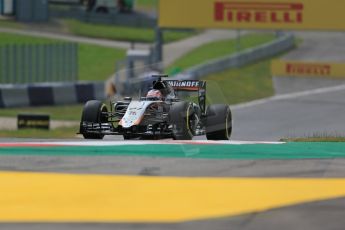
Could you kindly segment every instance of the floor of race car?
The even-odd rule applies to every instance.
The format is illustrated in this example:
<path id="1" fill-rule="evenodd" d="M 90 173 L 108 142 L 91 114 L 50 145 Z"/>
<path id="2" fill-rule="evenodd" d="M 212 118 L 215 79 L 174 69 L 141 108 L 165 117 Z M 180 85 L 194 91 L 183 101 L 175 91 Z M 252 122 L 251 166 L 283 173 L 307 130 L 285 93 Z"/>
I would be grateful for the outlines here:
<path id="1" fill-rule="evenodd" d="M 173 144 L 169 141 L 160 143 L 124 142 L 96 142 L 23 140 L 19 143 L 15 140 L 3 140 L 0 144 L 0 180 L 2 181 L 0 215 L 0 229 L 10 230 L 15 229 L 162 229 L 321 229 L 343 229 L 345 204 L 345 144 L 339 143 L 325 145 L 320 143 L 312 144 L 295 144 L 232 142 L 224 145 L 204 141 Z M 156 154 L 154 149 L 165 148 L 166 152 L 175 151 L 175 155 Z M 211 148 L 219 151 L 208 154 Z"/>

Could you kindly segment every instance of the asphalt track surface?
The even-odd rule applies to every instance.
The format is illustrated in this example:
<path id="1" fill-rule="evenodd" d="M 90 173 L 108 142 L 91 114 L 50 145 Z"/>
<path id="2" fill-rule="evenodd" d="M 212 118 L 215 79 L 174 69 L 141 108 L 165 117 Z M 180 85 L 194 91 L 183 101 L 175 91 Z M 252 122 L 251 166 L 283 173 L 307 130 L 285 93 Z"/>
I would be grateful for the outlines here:
<path id="1" fill-rule="evenodd" d="M 296 32 L 294 33 L 297 37 L 302 39 L 303 41 L 296 49 L 284 56 L 284 59 L 293 60 L 311 61 L 315 61 L 338 62 L 345 61 L 345 34 L 342 32 L 328 32 Z"/>
<path id="2" fill-rule="evenodd" d="M 282 138 L 297 137 L 307 137 L 315 135 L 322 135 L 345 136 L 345 130 L 344 115 L 345 111 L 345 89 L 338 87 L 341 90 L 332 91 L 332 89 L 337 89 L 337 87 L 330 87 L 328 92 L 312 93 L 316 91 L 307 91 L 304 95 L 300 95 L 293 93 L 291 98 L 287 97 L 281 97 L 276 100 L 264 100 L 251 104 L 247 107 L 233 108 L 233 138 L 239 140 L 276 141 Z"/>

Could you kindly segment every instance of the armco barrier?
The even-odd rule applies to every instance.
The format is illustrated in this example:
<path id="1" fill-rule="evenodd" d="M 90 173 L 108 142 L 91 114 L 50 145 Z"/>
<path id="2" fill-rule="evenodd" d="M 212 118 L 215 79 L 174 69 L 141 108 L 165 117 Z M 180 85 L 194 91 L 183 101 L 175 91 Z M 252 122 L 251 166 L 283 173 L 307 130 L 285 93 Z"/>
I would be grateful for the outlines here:
<path id="1" fill-rule="evenodd" d="M 2 87 L 1 88 L 0 93 L 1 91 L 1 99 L 3 103 L 2 107 L 13 107 L 24 106 L 28 106 L 30 105 L 28 91 L 27 87 L 23 86 L 12 87 L 7 85 Z"/>
<path id="2" fill-rule="evenodd" d="M 182 75 L 186 76 L 190 79 L 199 79 L 210 74 L 220 72 L 228 69 L 240 67 L 247 64 L 261 59 L 268 58 L 288 50 L 295 46 L 295 42 L 293 34 L 289 34 L 281 37 L 273 41 L 268 43 L 254 48 L 248 49 L 242 52 L 229 56 L 218 59 L 204 63 L 186 70 Z"/>
<path id="3" fill-rule="evenodd" d="M 89 100 L 105 100 L 104 87 L 104 82 L 86 82 L 84 83 L 46 83 L 26 85 L 0 85 L 0 108 L 13 107 L 37 106 L 60 105 L 73 104 L 80 103 L 84 103 Z"/>
<path id="4" fill-rule="evenodd" d="M 171 77 L 172 80 L 197 80 L 201 78 L 210 74 L 219 72 L 233 68 L 241 67 L 242 66 L 258 60 L 271 57 L 288 50 L 293 48 L 295 45 L 295 40 L 293 34 L 288 34 L 280 37 L 271 42 L 262 45 L 257 47 L 245 50 L 236 54 L 225 57 L 204 63 L 197 66 L 191 68 L 175 76 Z M 117 88 L 122 89 L 119 94 L 126 95 L 132 95 L 137 96 L 139 91 L 142 90 L 148 89 L 148 85 L 153 81 L 149 76 L 144 78 L 135 78 L 130 81 L 130 87 L 126 87 L 125 83 L 120 83 L 116 81 L 116 77 L 113 81 L 117 83 Z"/>

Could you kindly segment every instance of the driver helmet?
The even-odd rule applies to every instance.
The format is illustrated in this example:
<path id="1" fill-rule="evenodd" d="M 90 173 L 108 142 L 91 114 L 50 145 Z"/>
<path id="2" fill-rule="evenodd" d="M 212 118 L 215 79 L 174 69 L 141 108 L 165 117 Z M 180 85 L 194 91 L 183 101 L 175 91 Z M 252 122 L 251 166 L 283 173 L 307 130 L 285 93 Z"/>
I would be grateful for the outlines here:
<path id="1" fill-rule="evenodd" d="M 149 98 L 157 98 L 162 99 L 163 97 L 162 93 L 158 90 L 153 89 L 148 92 L 146 97 Z"/>

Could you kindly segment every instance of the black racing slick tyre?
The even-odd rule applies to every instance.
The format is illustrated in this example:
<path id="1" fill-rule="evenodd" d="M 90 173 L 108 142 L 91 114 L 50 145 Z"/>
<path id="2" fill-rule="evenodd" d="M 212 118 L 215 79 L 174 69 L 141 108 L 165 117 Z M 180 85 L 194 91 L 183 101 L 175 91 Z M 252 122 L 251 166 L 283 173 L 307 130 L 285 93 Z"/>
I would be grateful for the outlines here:
<path id="1" fill-rule="evenodd" d="M 173 126 L 172 131 L 173 139 L 176 140 L 192 140 L 194 131 L 194 125 L 193 125 L 195 114 L 194 108 L 192 103 L 184 102 L 178 102 L 174 104 L 173 104 L 169 112 L 169 121 L 172 126 Z"/>
<path id="2" fill-rule="evenodd" d="M 98 133 L 89 133 L 84 130 L 83 131 L 82 123 L 106 123 L 107 121 L 107 117 L 102 114 L 104 112 L 108 112 L 108 110 L 105 104 L 99 101 L 93 100 L 92 101 L 88 101 L 85 105 L 83 111 L 81 121 L 80 133 L 82 134 L 85 139 L 103 139 L 105 135 Z"/>
<path id="3" fill-rule="evenodd" d="M 206 114 L 207 115 L 206 122 L 206 136 L 208 140 L 230 140 L 231 135 L 232 131 L 232 114 L 229 106 L 227 105 L 220 104 L 216 105 L 212 105 L 208 106 Z"/>

